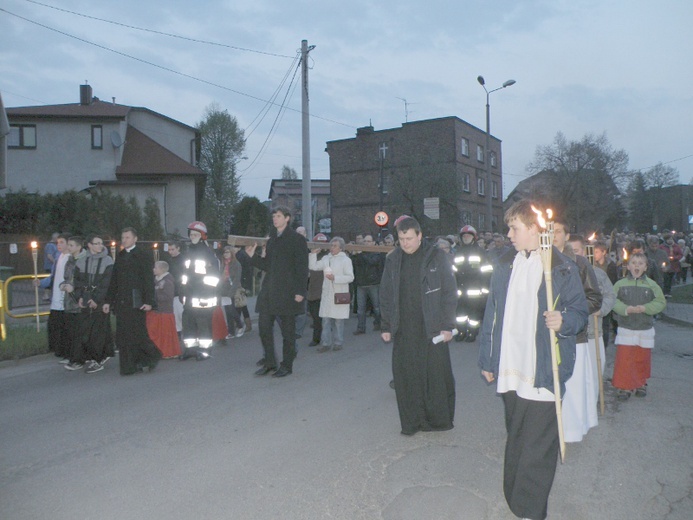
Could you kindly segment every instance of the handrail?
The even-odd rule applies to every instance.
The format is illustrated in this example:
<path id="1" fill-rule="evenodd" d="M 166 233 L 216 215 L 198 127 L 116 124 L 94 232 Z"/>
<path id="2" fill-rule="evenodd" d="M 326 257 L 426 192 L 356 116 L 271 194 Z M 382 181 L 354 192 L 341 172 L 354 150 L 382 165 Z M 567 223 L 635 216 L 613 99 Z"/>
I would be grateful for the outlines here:
<path id="1" fill-rule="evenodd" d="M 31 275 L 17 275 L 9 277 L 6 281 L 0 281 L 0 339 L 4 341 L 6 338 L 6 316 L 16 319 L 27 318 L 35 318 L 37 315 L 35 311 L 30 313 L 14 314 L 6 307 L 6 302 L 8 302 L 8 287 L 12 282 L 20 280 L 32 280 L 36 278 L 41 279 L 46 278 L 50 275 L 43 273 L 37 276 Z M 50 311 L 38 312 L 38 316 L 45 316 L 49 315 Z"/>

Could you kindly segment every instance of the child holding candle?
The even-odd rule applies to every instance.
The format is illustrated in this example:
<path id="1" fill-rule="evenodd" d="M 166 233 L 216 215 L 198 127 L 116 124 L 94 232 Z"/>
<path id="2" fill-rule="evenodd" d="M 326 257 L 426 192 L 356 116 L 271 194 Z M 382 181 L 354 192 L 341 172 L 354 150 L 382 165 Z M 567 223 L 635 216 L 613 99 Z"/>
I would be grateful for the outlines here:
<path id="1" fill-rule="evenodd" d="M 624 401 L 630 398 L 633 392 L 639 397 L 644 397 L 647 392 L 647 381 L 651 373 L 651 351 L 654 346 L 654 316 L 664 310 L 666 303 L 662 289 L 651 279 L 646 274 L 648 263 L 645 253 L 633 253 L 628 260 L 628 276 L 618 281 L 614 287 L 617 296 L 617 300 L 613 310 L 619 325 L 615 343 L 617 347 L 612 384 L 618 391 L 617 398 Z"/>

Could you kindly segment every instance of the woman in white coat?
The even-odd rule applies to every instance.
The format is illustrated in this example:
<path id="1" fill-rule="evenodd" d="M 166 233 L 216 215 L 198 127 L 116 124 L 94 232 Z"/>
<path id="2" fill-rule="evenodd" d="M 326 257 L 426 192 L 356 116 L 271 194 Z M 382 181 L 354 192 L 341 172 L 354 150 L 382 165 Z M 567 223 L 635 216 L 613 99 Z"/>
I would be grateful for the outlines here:
<path id="1" fill-rule="evenodd" d="M 331 350 L 342 350 L 344 335 L 344 320 L 348 319 L 351 307 L 349 302 L 341 304 L 335 303 L 335 294 L 344 293 L 349 294 L 349 285 L 354 279 L 352 260 L 344 253 L 345 243 L 341 237 L 334 237 L 330 242 L 330 253 L 318 261 L 317 257 L 318 249 L 312 251 L 309 257 L 309 270 L 324 271 L 324 277 L 319 315 L 323 320 L 323 327 L 321 339 L 321 347 L 316 350 L 321 353 Z"/>

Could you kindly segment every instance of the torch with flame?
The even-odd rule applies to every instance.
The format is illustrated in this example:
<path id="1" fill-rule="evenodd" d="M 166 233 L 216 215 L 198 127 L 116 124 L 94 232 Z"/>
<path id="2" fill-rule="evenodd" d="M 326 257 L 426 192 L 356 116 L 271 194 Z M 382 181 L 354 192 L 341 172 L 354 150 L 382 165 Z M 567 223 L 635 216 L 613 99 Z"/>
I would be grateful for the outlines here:
<path id="1" fill-rule="evenodd" d="M 623 254 L 621 266 L 622 270 L 621 277 L 624 278 L 627 276 L 628 254 L 627 249 L 623 248 L 622 249 Z"/>
<path id="2" fill-rule="evenodd" d="M 110 252 L 113 260 L 115 261 L 116 253 L 116 242 L 114 241 L 112 241 L 110 247 Z"/>
<path id="3" fill-rule="evenodd" d="M 541 230 L 540 235 L 540 251 L 544 275 L 547 304 L 547 309 L 554 310 L 555 305 L 553 297 L 552 276 L 552 254 L 554 235 L 554 222 L 551 220 L 553 215 L 551 208 L 546 210 L 548 221 L 543 217 L 543 212 L 531 205 L 531 209 L 537 214 L 537 221 Z M 562 410 L 560 384 L 558 369 L 558 364 L 560 363 L 557 338 L 554 330 L 549 328 L 551 350 L 551 359 L 553 376 L 555 404 L 558 430 L 561 461 L 565 462 L 565 443 L 562 416 Z"/>
<path id="4" fill-rule="evenodd" d="M 159 261 L 159 254 L 158 243 L 154 243 L 153 246 L 153 251 L 154 261 L 157 262 Z"/>

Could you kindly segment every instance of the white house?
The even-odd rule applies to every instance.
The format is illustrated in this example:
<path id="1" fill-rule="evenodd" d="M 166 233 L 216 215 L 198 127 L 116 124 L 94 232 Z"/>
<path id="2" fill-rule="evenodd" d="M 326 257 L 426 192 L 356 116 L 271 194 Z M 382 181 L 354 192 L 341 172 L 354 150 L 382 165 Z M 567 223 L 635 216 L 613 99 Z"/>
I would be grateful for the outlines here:
<path id="1" fill-rule="evenodd" d="M 143 107 L 133 107 L 104 102 L 92 96 L 91 85 L 80 85 L 80 103 L 55 105 L 6 108 L 10 131 L 7 141 L 7 189 L 46 193 L 55 193 L 67 190 L 107 190 L 127 198 L 134 196 L 142 207 L 149 196 L 157 198 L 165 233 L 184 233 L 189 222 L 196 220 L 206 175 L 197 165 L 200 134 L 197 129 Z"/>

